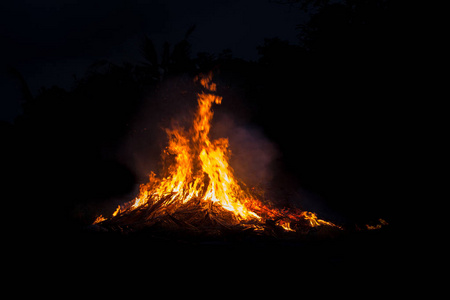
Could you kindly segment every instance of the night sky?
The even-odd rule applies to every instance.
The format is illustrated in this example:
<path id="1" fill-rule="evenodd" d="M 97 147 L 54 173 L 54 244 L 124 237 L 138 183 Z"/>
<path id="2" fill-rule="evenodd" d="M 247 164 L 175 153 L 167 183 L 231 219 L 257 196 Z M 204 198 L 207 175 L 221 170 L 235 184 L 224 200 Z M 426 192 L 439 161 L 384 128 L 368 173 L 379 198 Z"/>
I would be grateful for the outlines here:
<path id="1" fill-rule="evenodd" d="M 11 66 L 18 70 L 26 81 L 34 96 L 40 88 L 55 85 L 68 89 L 73 82 L 74 75 L 79 77 L 83 76 L 88 66 L 99 59 L 105 59 L 118 63 L 125 61 L 136 63 L 143 59 L 138 49 L 145 35 L 151 38 L 159 51 L 164 42 L 175 43 L 182 39 L 190 26 L 197 25 L 189 40 L 192 44 L 192 55 L 201 52 L 218 53 L 225 49 L 231 49 L 234 56 L 249 60 L 256 60 L 258 56 L 256 47 L 263 44 L 264 38 L 278 37 L 293 43 L 298 43 L 296 26 L 307 20 L 307 14 L 297 6 L 283 5 L 268 0 L 222 1 L 132 1 L 111 0 L 105 1 L 77 0 L 40 0 L 36 1 L 19 0 L 0 3 L 0 24 L 1 54 L 0 93 L 2 97 L 0 113 L 0 119 L 11 122 L 20 111 L 20 94 L 17 79 L 7 74 L 6 67 Z"/>

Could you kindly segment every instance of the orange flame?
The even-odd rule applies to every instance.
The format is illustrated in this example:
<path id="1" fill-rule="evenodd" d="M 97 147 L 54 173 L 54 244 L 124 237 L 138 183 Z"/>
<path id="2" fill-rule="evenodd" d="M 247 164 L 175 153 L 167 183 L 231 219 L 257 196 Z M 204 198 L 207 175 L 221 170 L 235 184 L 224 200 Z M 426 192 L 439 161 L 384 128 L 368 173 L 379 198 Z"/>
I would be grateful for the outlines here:
<path id="1" fill-rule="evenodd" d="M 339 227 L 332 223 L 317 218 L 316 214 L 311 212 L 296 210 L 291 211 L 274 209 L 265 205 L 245 189 L 245 185 L 236 179 L 228 162 L 230 153 L 228 149 L 228 138 L 213 140 L 209 139 L 209 133 L 213 116 L 211 108 L 213 103 L 221 104 L 222 98 L 214 93 L 216 89 L 216 84 L 212 82 L 212 72 L 205 76 L 199 76 L 195 80 L 200 82 L 205 91 L 198 94 L 198 108 L 195 114 L 192 127 L 188 130 L 178 127 L 166 130 L 169 140 L 168 145 L 163 152 L 163 158 L 167 166 L 161 179 L 152 172 L 149 177 L 149 182 L 140 186 L 140 194 L 132 201 L 117 208 L 112 217 L 122 216 L 132 211 L 147 207 L 153 207 L 152 212 L 145 218 L 155 218 L 172 213 L 181 207 L 188 204 L 192 201 L 200 201 L 201 205 L 218 208 L 222 212 L 230 212 L 232 216 L 232 223 L 237 224 L 245 222 L 253 224 L 253 228 L 258 229 L 264 220 L 270 219 L 287 231 L 296 231 L 291 227 L 291 222 L 305 221 L 312 227 L 324 225 Z M 93 224 L 104 222 L 106 218 L 99 216 Z"/>

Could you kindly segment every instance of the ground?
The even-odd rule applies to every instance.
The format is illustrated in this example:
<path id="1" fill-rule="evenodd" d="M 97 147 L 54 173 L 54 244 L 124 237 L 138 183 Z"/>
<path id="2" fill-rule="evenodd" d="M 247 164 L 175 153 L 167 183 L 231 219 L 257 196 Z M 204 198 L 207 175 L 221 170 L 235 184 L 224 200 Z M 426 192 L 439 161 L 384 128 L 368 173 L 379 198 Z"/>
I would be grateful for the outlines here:
<path id="1" fill-rule="evenodd" d="M 283 270 L 288 270 L 303 272 L 308 269 L 325 270 L 340 272 L 344 270 L 355 269 L 375 274 L 379 274 L 393 267 L 392 263 L 396 258 L 397 253 L 394 230 L 390 227 L 372 231 L 359 231 L 315 230 L 303 235 L 288 235 L 283 233 L 273 236 L 264 236 L 243 232 L 229 232 L 219 235 L 153 231 L 149 230 L 126 234 L 95 231 L 91 229 L 87 232 L 80 232 L 69 242 L 71 249 L 75 250 L 76 259 L 90 261 L 106 266 L 123 265 L 138 265 L 142 267 L 153 268 L 160 263 L 175 268 L 184 266 L 213 268 L 217 267 L 244 270 L 254 268 L 258 270 L 269 270 L 271 266 Z"/>
<path id="2" fill-rule="evenodd" d="M 96 231 L 90 229 L 62 234 L 44 233 L 18 239 L 16 244 L 7 244 L 9 248 L 20 246 L 10 257 L 15 258 L 11 274 L 16 274 L 22 283 L 24 276 L 33 280 L 50 277 L 42 288 L 47 292 L 54 287 L 67 287 L 56 289 L 65 293 L 77 293 L 81 296 L 92 295 L 95 291 L 99 297 L 110 296 L 124 298 L 142 297 L 143 293 L 149 297 L 161 292 L 171 297 L 193 295 L 200 297 L 237 296 L 256 298 L 270 295 L 277 298 L 294 297 L 298 298 L 345 295 L 356 293 L 363 298 L 374 293 L 392 293 L 392 283 L 398 279 L 400 247 L 396 240 L 397 234 L 391 227 L 375 231 L 352 231 L 324 234 L 316 231 L 302 237 L 270 236 L 256 236 L 246 233 L 217 236 L 189 235 L 179 232 L 170 233 L 143 231 L 127 234 Z"/>

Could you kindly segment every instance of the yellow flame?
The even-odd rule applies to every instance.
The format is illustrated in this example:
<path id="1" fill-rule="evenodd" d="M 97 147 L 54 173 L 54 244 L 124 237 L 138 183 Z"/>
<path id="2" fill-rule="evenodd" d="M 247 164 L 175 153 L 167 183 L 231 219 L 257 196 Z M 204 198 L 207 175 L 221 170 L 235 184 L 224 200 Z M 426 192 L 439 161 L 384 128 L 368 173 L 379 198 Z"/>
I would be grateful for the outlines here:
<path id="1" fill-rule="evenodd" d="M 106 218 L 101 215 L 99 215 L 95 220 L 93 223 L 93 224 L 97 224 L 102 222 L 108 219 Z"/>

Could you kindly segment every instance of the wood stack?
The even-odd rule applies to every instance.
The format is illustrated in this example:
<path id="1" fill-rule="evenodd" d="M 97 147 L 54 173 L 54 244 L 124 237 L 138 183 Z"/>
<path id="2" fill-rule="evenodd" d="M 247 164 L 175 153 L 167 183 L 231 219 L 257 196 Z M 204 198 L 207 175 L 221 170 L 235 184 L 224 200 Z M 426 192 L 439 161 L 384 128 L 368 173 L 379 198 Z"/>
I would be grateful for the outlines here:
<path id="1" fill-rule="evenodd" d="M 266 235 L 277 235 L 285 231 L 280 225 L 288 223 L 299 234 L 304 234 L 316 229 L 310 225 L 308 218 L 290 215 L 287 211 L 285 213 L 279 212 L 277 216 L 268 216 L 263 211 L 259 211 L 261 219 L 243 220 L 239 220 L 234 213 L 225 209 L 220 205 L 210 201 L 204 201 L 200 198 L 194 198 L 186 203 L 181 203 L 172 193 L 154 201 L 151 198 L 147 203 L 134 209 L 128 208 L 111 218 L 98 223 L 97 225 L 108 230 L 125 232 L 138 231 L 144 229 L 155 229 L 169 231 L 216 233 L 243 231 Z"/>

